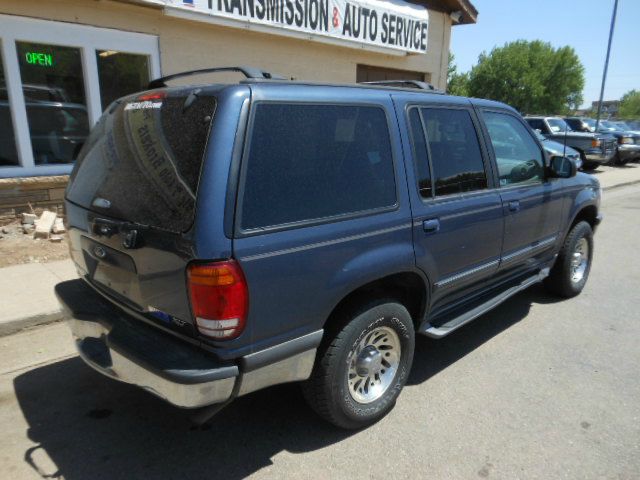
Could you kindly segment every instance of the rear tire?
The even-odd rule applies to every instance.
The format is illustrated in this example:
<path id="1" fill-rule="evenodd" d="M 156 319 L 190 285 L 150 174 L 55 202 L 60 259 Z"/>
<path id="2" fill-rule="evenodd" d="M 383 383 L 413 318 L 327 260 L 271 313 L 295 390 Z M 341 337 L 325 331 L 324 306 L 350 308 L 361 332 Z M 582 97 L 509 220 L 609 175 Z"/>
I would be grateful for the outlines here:
<path id="1" fill-rule="evenodd" d="M 407 380 L 412 363 L 415 344 L 415 334 L 411 316 L 405 307 L 393 300 L 387 299 L 372 302 L 357 309 L 346 312 L 338 319 L 337 327 L 328 331 L 318 353 L 312 376 L 302 385 L 304 395 L 309 405 L 323 418 L 336 426 L 347 429 L 358 429 L 374 423 L 386 415 L 392 408 Z"/>
<path id="2" fill-rule="evenodd" d="M 594 162 L 586 161 L 588 160 L 583 160 L 582 170 L 585 171 L 591 171 L 595 170 L 598 166 L 599 164 Z"/>
<path id="3" fill-rule="evenodd" d="M 545 279 L 544 284 L 549 292 L 565 298 L 571 298 L 581 293 L 587 281 L 591 266 L 593 253 L 593 231 L 588 222 L 581 221 L 571 229 L 567 236 L 549 276 Z"/>

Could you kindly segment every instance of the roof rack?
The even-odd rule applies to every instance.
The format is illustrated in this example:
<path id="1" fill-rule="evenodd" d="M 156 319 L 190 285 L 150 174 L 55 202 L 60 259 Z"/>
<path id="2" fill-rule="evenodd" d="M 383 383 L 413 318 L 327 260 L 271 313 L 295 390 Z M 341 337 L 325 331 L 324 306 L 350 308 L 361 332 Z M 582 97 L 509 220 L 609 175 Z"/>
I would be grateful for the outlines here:
<path id="1" fill-rule="evenodd" d="M 155 79 L 149 82 L 148 88 L 151 89 L 166 87 L 166 82 L 178 78 L 200 74 L 223 72 L 238 72 L 243 74 L 248 79 L 261 79 L 286 80 L 286 78 L 254 67 L 244 66 L 230 66 L 228 67 L 219 67 L 202 69 L 182 72 Z"/>
<path id="2" fill-rule="evenodd" d="M 383 80 L 379 81 L 375 81 L 359 82 L 357 83 L 373 85 L 388 86 L 402 88 L 413 88 L 417 89 L 430 91 L 434 93 L 444 93 L 437 89 L 431 84 L 423 81 L 413 80 Z"/>

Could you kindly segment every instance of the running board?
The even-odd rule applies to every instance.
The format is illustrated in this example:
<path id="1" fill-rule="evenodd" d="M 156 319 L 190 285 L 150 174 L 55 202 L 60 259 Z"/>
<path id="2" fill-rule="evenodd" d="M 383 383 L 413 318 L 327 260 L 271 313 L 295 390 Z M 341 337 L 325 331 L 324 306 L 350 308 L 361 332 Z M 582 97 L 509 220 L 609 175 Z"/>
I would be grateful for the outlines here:
<path id="1" fill-rule="evenodd" d="M 432 338 L 441 338 L 451 333 L 502 303 L 514 295 L 536 283 L 540 282 L 549 275 L 550 268 L 544 268 L 538 273 L 524 280 L 519 284 L 511 287 L 483 303 L 439 326 L 433 326 L 427 322 L 423 323 L 419 330 L 420 333 Z"/>

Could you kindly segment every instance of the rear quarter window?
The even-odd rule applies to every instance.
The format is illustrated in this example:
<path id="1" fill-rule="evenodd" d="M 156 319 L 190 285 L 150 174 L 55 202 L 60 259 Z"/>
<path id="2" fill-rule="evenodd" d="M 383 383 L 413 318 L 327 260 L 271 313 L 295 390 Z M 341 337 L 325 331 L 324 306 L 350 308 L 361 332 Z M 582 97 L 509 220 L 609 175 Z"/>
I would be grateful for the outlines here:
<path id="1" fill-rule="evenodd" d="M 346 215 L 396 205 L 396 190 L 392 154 L 387 119 L 383 108 L 372 106 L 322 105 L 259 103 L 255 109 L 250 141 L 243 165 L 244 175 L 240 222 L 242 230 L 250 230 Z"/>

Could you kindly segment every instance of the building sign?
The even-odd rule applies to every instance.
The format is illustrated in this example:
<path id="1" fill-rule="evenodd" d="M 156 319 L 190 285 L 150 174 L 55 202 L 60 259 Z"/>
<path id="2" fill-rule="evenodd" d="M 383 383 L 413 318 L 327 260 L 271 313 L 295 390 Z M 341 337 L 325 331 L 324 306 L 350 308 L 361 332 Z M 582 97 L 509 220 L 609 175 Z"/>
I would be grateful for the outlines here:
<path id="1" fill-rule="evenodd" d="M 189 10 L 211 16 L 238 21 L 244 24 L 257 24 L 315 36 L 327 37 L 351 43 L 376 46 L 417 53 L 427 53 L 428 13 L 427 8 L 397 0 L 392 1 L 372 0 L 165 0 L 161 2 L 153 0 L 153 3 L 164 3 L 167 7 Z"/>

